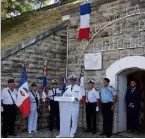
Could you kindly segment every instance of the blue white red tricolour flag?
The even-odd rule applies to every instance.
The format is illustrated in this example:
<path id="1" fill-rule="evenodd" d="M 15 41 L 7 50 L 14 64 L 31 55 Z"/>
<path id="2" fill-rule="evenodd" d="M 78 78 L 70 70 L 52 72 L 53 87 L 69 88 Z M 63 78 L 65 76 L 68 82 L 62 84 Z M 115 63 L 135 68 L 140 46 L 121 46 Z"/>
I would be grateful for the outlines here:
<path id="1" fill-rule="evenodd" d="M 30 105 L 29 90 L 28 86 L 27 77 L 26 69 L 25 64 L 22 69 L 21 78 L 21 79 L 19 83 L 18 95 L 17 96 L 16 104 L 19 108 L 22 114 L 22 115 L 24 118 L 27 117 L 30 111 Z"/>
<path id="2" fill-rule="evenodd" d="M 79 31 L 78 40 L 86 39 L 89 40 L 89 35 L 90 29 L 89 25 L 90 23 L 90 19 L 91 7 L 91 3 L 89 2 L 87 2 L 85 3 L 80 6 L 80 30 Z"/>
<path id="3" fill-rule="evenodd" d="M 43 71 L 44 77 L 42 83 L 43 92 L 42 95 L 43 102 L 45 102 L 47 98 L 47 96 L 48 90 L 46 86 L 47 86 L 47 77 L 48 69 L 45 65 Z"/>
<path id="4" fill-rule="evenodd" d="M 67 84 L 67 79 L 65 75 L 63 78 L 63 83 L 66 84 Z"/>

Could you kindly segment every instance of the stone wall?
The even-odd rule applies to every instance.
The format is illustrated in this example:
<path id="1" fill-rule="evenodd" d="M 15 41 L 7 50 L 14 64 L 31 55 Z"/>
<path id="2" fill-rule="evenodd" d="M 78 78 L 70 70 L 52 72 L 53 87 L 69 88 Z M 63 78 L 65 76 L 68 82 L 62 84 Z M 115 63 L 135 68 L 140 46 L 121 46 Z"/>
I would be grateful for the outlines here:
<path id="1" fill-rule="evenodd" d="M 80 72 L 80 68 L 84 63 L 84 55 L 87 53 L 91 53 L 102 52 L 102 69 L 94 71 L 85 71 L 85 88 L 86 86 L 86 80 L 91 78 L 95 79 L 97 83 L 96 86 L 99 90 L 102 84 L 102 81 L 105 76 L 106 69 L 117 60 L 127 56 L 132 56 L 136 55 L 145 56 L 145 0 L 97 0 L 92 3 L 92 8 L 90 28 L 90 40 L 77 41 L 77 37 L 79 29 L 79 24 L 80 18 L 79 11 L 79 7 L 75 7 L 63 12 L 62 15 L 63 20 L 68 19 L 70 20 L 68 38 L 69 53 L 68 62 L 68 75 L 75 71 L 78 76 Z M 59 80 L 61 75 L 65 75 L 66 57 L 66 48 L 67 44 L 66 29 L 67 23 L 63 24 L 64 28 L 60 29 L 59 27 L 53 29 L 46 32 L 38 37 L 30 39 L 33 44 L 30 44 L 26 41 L 16 47 L 6 51 L 7 52 L 2 52 L 2 87 L 4 87 L 8 78 L 15 78 L 17 84 L 20 79 L 20 73 L 23 62 L 27 62 L 28 80 L 29 84 L 35 81 L 37 84 L 41 83 L 42 72 L 45 60 L 47 60 L 48 70 L 49 68 L 48 76 L 49 80 L 56 78 Z M 85 117 L 85 107 L 83 107 L 83 113 L 82 111 L 82 107 L 81 105 L 80 110 L 78 125 L 79 127 L 86 126 Z M 97 126 L 98 130 L 102 130 L 102 117 L 100 111 L 97 115 Z M 46 127 L 48 116 L 47 108 L 45 106 L 44 113 L 43 123 Z M 116 107 L 115 116 L 118 115 Z M 114 119 L 114 123 L 116 123 L 118 119 Z M 31 46 L 25 47 L 28 43 Z M 45 34 L 45 37 L 42 36 Z M 117 125 L 114 126 L 117 128 Z"/>
<path id="2" fill-rule="evenodd" d="M 1 64 L 1 82 L 2 88 L 6 86 L 7 84 L 7 80 L 14 77 L 17 87 L 20 80 L 22 66 L 26 61 L 26 65 L 29 87 L 32 82 L 36 82 L 36 84 L 40 84 L 42 83 L 43 75 L 43 71 L 45 60 L 47 61 L 48 73 L 47 78 L 48 76 L 48 82 L 49 82 L 53 79 L 57 79 L 60 84 L 61 76 L 65 75 L 66 65 L 66 59 L 67 31 L 67 26 L 68 22 L 65 22 L 44 32 L 40 34 L 35 38 L 35 42 L 32 44 L 28 45 L 26 44 L 31 43 L 30 39 L 26 41 L 25 42 L 26 45 L 24 45 L 24 42 L 13 48 L 4 52 L 3 53 L 3 58 Z M 43 113 L 40 117 L 39 123 L 39 127 L 44 127 L 48 126 L 48 111 L 47 106 L 44 105 L 40 107 Z M 28 120 L 22 120 L 22 129 L 26 129 L 27 121 Z M 41 117 L 42 119 L 42 126 L 41 123 Z M 19 50 L 16 48 L 20 48 Z M 34 36 L 33 39 L 34 41 Z M 19 47 L 22 46 L 24 47 Z M 17 52 L 15 51 L 18 50 Z"/>
<path id="3" fill-rule="evenodd" d="M 69 27 L 69 48 L 68 71 L 70 75 L 74 71 L 78 76 L 79 74 L 81 64 L 84 65 L 84 54 L 89 53 L 102 52 L 102 61 L 103 65 L 101 70 L 93 71 L 85 71 L 85 81 L 91 78 L 95 79 L 97 83 L 95 87 L 100 88 L 102 84 L 102 81 L 105 76 L 106 69 L 117 60 L 127 56 L 134 56 L 136 55 L 141 56 L 145 56 L 145 0 L 95 0 L 97 1 L 92 3 L 92 9 L 90 27 L 90 40 L 88 41 L 84 40 L 79 42 L 77 39 L 79 28 L 80 17 L 79 12 L 79 7 L 75 7 L 62 13 L 63 19 L 69 19 L 71 23 Z M 101 115 L 102 114 L 98 113 L 97 127 L 100 131 L 102 128 L 102 120 Z M 82 112 L 80 111 L 79 127 L 82 127 Z M 84 112 L 84 122 L 85 120 L 85 110 Z M 115 115 L 118 114 L 116 109 Z M 115 118 L 114 123 L 117 122 Z M 78 65 L 76 64 L 78 61 Z M 117 90 L 117 88 L 114 89 Z"/>

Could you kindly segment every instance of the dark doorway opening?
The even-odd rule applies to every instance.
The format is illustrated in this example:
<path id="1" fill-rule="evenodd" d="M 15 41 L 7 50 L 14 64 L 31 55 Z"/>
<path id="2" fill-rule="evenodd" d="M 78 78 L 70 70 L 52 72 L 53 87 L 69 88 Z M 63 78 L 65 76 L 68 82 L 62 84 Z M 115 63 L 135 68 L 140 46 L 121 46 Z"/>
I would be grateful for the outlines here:
<path id="1" fill-rule="evenodd" d="M 131 80 L 134 79 L 137 81 L 137 84 L 141 91 L 141 95 L 140 93 L 141 97 L 141 105 L 140 120 L 140 130 L 141 132 L 145 132 L 145 71 L 141 70 L 139 71 L 137 71 L 132 73 L 127 76 L 127 85 L 129 86 Z"/>

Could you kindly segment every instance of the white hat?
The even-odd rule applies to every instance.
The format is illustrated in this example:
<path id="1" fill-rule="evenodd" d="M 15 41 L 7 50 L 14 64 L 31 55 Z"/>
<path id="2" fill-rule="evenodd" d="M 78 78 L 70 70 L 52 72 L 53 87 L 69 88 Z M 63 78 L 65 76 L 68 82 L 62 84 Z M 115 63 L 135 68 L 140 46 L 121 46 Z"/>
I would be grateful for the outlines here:
<path id="1" fill-rule="evenodd" d="M 78 78 L 74 75 L 70 75 L 68 78 L 71 80 L 72 79 L 76 79 Z"/>
<path id="2" fill-rule="evenodd" d="M 55 79 L 50 82 L 53 84 L 57 84 L 57 80 Z"/>
<path id="3" fill-rule="evenodd" d="M 91 80 L 88 80 L 88 84 L 91 83 L 95 84 L 95 81 L 93 79 L 89 79 Z"/>

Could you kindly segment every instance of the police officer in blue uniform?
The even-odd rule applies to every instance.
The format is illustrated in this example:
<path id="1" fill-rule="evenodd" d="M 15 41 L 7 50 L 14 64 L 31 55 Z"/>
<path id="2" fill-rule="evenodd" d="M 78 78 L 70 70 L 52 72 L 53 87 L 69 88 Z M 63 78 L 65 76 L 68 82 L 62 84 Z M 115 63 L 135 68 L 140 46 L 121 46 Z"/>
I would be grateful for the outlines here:
<path id="1" fill-rule="evenodd" d="M 109 85 L 110 81 L 108 78 L 104 78 L 103 84 L 103 88 L 102 86 L 100 91 L 101 101 L 102 110 L 103 120 L 103 133 L 99 134 L 101 135 L 105 135 L 107 137 L 111 137 L 112 133 L 113 125 L 113 114 L 116 102 L 116 94 L 112 86 Z"/>

